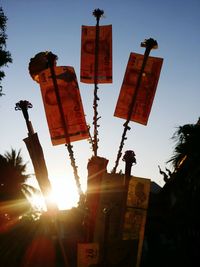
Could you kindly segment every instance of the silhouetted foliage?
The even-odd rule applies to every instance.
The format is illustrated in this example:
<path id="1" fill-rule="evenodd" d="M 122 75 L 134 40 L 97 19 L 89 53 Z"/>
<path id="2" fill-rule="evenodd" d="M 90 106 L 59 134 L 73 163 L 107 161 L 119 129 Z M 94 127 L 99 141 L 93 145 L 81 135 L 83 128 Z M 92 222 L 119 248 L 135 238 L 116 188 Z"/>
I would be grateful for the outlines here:
<path id="1" fill-rule="evenodd" d="M 175 169 L 177 169 L 183 162 L 186 158 L 189 159 L 193 159 L 195 160 L 198 156 L 199 158 L 200 144 L 199 138 L 200 134 L 200 124 L 196 123 L 198 124 L 187 124 L 183 126 L 180 126 L 177 131 L 174 135 L 173 137 L 177 142 L 174 152 L 174 156 L 169 160 L 169 162 L 171 161 Z"/>
<path id="2" fill-rule="evenodd" d="M 21 191 L 21 187 L 22 183 L 24 183 L 29 176 L 25 173 L 26 169 L 26 165 L 23 161 L 21 154 L 21 150 L 20 149 L 17 153 L 15 149 L 11 149 L 11 152 L 7 152 L 3 155 L 0 155 L 0 200 L 13 200 L 25 197 Z"/>
<path id="3" fill-rule="evenodd" d="M 174 154 L 168 162 L 172 162 L 174 170 L 168 173 L 168 179 L 166 179 L 166 183 L 158 195 L 151 195 L 146 230 L 146 239 L 149 249 L 144 253 L 141 267 L 151 266 L 158 267 L 163 266 L 161 267 L 169 266 L 173 267 L 178 266 L 187 267 L 199 265 L 199 257 L 200 237 L 200 216 L 199 212 L 200 206 L 200 125 L 199 121 L 195 124 L 187 124 L 179 127 L 177 131 L 173 137 L 176 141 L 176 145 L 174 150 Z"/>
<path id="4" fill-rule="evenodd" d="M 82 241 L 81 237 L 83 237 L 82 232 L 82 227 L 83 213 L 76 208 L 66 211 L 60 211 L 55 217 L 51 214 L 45 213 L 41 216 L 39 220 L 34 220 L 30 217 L 24 217 L 16 224 L 7 231 L 2 232 L 0 227 L 0 262 L 2 267 L 9 267 L 13 266 L 18 267 L 46 267 L 44 266 L 53 267 L 60 267 L 65 266 L 60 241 L 62 243 L 69 261 L 69 266 L 73 267 L 77 267 L 77 243 Z"/>
<path id="5" fill-rule="evenodd" d="M 5 66 L 7 66 L 8 63 L 12 63 L 12 60 L 10 52 L 6 50 L 6 39 L 7 41 L 6 28 L 7 18 L 4 13 L 2 7 L 0 7 L 0 69 Z M 2 80 L 5 76 L 5 72 L 2 70 L 0 70 L 0 96 L 2 96 L 2 89 L 1 82 Z"/>

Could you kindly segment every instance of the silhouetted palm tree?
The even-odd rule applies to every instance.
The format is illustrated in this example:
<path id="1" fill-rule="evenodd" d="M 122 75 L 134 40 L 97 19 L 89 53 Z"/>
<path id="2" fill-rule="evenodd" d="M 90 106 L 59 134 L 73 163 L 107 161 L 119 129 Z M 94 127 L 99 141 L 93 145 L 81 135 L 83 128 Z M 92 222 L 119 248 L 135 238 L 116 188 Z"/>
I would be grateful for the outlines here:
<path id="1" fill-rule="evenodd" d="M 24 194 L 22 190 L 22 185 L 30 175 L 25 174 L 26 169 L 26 165 L 23 161 L 21 154 L 21 150 L 17 151 L 11 148 L 11 152 L 7 152 L 3 155 L 0 155 L 0 218 L 0 228 L 7 229 L 11 227 L 19 221 L 20 217 L 24 216 L 28 212 L 30 211 L 31 206 Z"/>
<path id="2" fill-rule="evenodd" d="M 169 160 L 169 162 L 171 161 L 175 169 L 180 168 L 184 161 L 199 160 L 200 154 L 200 137 L 199 139 L 200 133 L 200 120 L 195 124 L 187 124 L 183 126 L 180 126 L 178 130 L 173 137 L 177 142 L 174 152 L 174 156 Z"/>
<path id="3" fill-rule="evenodd" d="M 25 197 L 24 196 L 21 190 L 21 185 L 26 181 L 29 176 L 30 175 L 25 174 L 26 168 L 27 163 L 23 163 L 23 160 L 21 154 L 21 150 L 17 151 L 11 148 L 11 152 L 7 152 L 3 155 L 0 155 L 0 185 L 1 183 L 0 191 L 0 200 L 13 200 L 21 198 Z"/>
<path id="4" fill-rule="evenodd" d="M 153 209 L 147 221 L 147 239 L 149 239 L 149 248 L 147 260 L 142 266 L 143 267 L 154 265 L 156 267 L 164 266 L 169 266 L 173 267 L 178 266 L 188 267 L 197 265 L 195 262 L 199 262 L 200 232 L 200 216 L 199 212 L 200 206 L 200 120 L 195 124 L 187 124 L 179 127 L 173 138 L 176 140 L 176 145 L 174 150 L 174 154 L 169 161 L 173 166 L 173 170 L 166 180 L 166 183 L 158 195 L 155 202 L 149 208 Z"/>
<path id="5" fill-rule="evenodd" d="M 26 170 L 26 163 L 24 163 L 21 154 L 21 150 L 17 151 L 11 148 L 11 152 L 7 152 L 3 155 L 0 155 L 0 257 L 1 261 L 0 265 L 3 267 L 12 266 L 20 267 L 24 255 L 29 244 L 41 228 L 39 220 L 35 221 L 40 216 L 36 213 L 32 212 L 33 208 L 28 201 L 32 194 L 40 193 L 34 188 L 25 183 L 29 175 L 25 174 Z M 29 195 L 29 198 L 25 196 Z"/>

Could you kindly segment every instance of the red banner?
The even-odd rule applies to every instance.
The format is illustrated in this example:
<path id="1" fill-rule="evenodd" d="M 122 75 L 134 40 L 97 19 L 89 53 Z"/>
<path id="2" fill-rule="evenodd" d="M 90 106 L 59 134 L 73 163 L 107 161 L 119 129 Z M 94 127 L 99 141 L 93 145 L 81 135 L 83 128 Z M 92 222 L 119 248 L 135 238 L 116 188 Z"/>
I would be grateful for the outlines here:
<path id="1" fill-rule="evenodd" d="M 154 57 L 148 57 L 148 59 L 143 73 L 141 82 L 132 111 L 131 121 L 134 121 L 142 124 L 147 125 L 148 120 L 154 98 L 158 82 L 163 61 L 163 59 Z M 131 53 L 129 59 L 126 70 L 124 78 L 117 103 L 114 114 L 114 116 L 125 119 L 127 119 L 131 103 L 134 96 L 137 82 L 140 72 L 143 61 L 144 56 L 136 53 Z"/>
<path id="2" fill-rule="evenodd" d="M 53 145 L 57 145 L 71 142 L 89 138 L 88 129 L 86 123 L 80 94 L 76 76 L 75 72 L 73 67 L 66 66 L 54 67 L 57 82 L 58 86 L 59 96 L 61 101 L 61 105 L 63 110 L 64 116 L 65 121 L 63 123 L 60 113 L 58 105 L 50 69 L 45 70 L 40 73 L 39 80 L 42 95 L 45 111 L 50 133 L 51 139 Z M 66 131 L 64 130 L 66 125 Z M 67 131 L 67 137 L 65 134 Z"/>
<path id="3" fill-rule="evenodd" d="M 81 82 L 86 83 L 94 83 L 95 73 L 95 48 L 96 30 L 96 26 L 82 26 L 81 50 L 81 68 L 80 73 L 81 71 L 80 78 Z M 98 62 L 97 83 L 112 83 L 112 25 L 106 25 L 102 26 L 99 26 L 99 44 Z"/>

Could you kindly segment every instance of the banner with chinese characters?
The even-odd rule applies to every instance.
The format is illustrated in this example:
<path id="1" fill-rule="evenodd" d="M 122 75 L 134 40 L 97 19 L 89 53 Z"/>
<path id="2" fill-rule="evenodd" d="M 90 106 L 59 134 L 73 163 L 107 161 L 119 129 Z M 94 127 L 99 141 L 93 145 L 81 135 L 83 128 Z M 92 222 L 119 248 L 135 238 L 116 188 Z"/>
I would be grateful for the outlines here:
<path id="1" fill-rule="evenodd" d="M 148 59 L 144 71 L 142 75 L 142 79 L 140 85 L 137 95 L 135 93 L 136 86 L 140 72 L 144 57 L 142 54 L 131 53 L 128 62 L 125 74 L 120 92 L 116 106 L 114 116 L 124 119 L 127 119 L 128 117 L 130 106 L 133 98 L 136 97 L 134 105 L 132 111 L 131 120 L 144 125 L 147 125 L 148 120 L 154 98 L 158 82 L 163 61 L 163 58 L 152 57 L 148 57 Z"/>
<path id="2" fill-rule="evenodd" d="M 99 244 L 97 243 L 79 243 L 78 246 L 78 257 L 77 261 L 78 261 L 77 267 L 87 267 L 95 265 L 99 263 Z"/>
<path id="3" fill-rule="evenodd" d="M 58 91 L 62 109 L 64 114 L 64 122 L 62 119 L 60 112 L 51 74 L 50 69 L 45 70 L 41 72 L 39 76 L 39 80 L 43 101 L 47 120 L 52 143 L 53 145 L 57 145 L 65 143 L 68 143 L 88 138 L 89 137 L 87 124 L 86 124 L 84 112 L 76 76 L 75 72 L 73 67 L 66 66 L 54 67 L 57 82 L 58 86 Z"/>
<path id="4" fill-rule="evenodd" d="M 99 34 L 98 51 L 98 55 L 96 63 L 95 60 L 95 50 L 96 46 L 95 42 L 96 38 L 96 26 L 82 26 L 81 47 L 81 54 L 80 81 L 84 83 L 94 83 L 95 79 L 95 64 L 98 64 L 97 70 L 98 68 L 97 77 L 97 83 L 112 83 L 112 25 L 105 25 L 103 26 L 99 26 Z"/>

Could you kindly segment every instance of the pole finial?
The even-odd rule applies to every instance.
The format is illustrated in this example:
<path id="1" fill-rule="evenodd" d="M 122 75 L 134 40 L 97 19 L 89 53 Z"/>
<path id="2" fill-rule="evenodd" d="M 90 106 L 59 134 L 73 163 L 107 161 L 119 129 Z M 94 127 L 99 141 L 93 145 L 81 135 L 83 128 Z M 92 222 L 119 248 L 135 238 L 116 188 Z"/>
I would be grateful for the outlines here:
<path id="1" fill-rule="evenodd" d="M 125 176 L 128 178 L 130 178 L 131 174 L 131 169 L 133 164 L 136 164 L 136 159 L 134 151 L 130 150 L 127 150 L 124 155 L 123 160 L 123 162 L 124 160 L 126 164 L 125 169 Z"/>
<path id="2" fill-rule="evenodd" d="M 32 125 L 30 120 L 29 122 L 29 118 L 28 109 L 31 108 L 32 108 L 32 104 L 29 101 L 25 100 L 20 100 L 17 104 L 16 102 L 15 110 L 21 110 L 23 114 L 27 127 L 28 131 L 29 136 L 30 135 L 34 134 L 34 131 Z"/>
<path id="3" fill-rule="evenodd" d="M 134 162 L 136 165 L 136 157 L 134 156 L 136 156 L 134 152 L 135 151 L 129 150 L 127 150 L 127 152 L 126 150 L 122 160 L 129 163 L 133 164 Z"/>
<path id="4" fill-rule="evenodd" d="M 141 43 L 141 47 L 143 47 L 147 48 L 147 47 L 151 49 L 157 49 L 158 48 L 158 44 L 157 41 L 152 38 L 148 38 L 150 39 L 146 39 L 142 42 Z"/>
<path id="5" fill-rule="evenodd" d="M 95 9 L 93 12 L 93 14 L 96 18 L 98 20 L 103 16 L 104 12 L 104 11 L 99 9 Z"/>
<path id="6" fill-rule="evenodd" d="M 28 109 L 28 108 L 32 108 L 32 105 L 29 101 L 25 100 L 20 100 L 17 104 L 16 102 L 15 110 L 21 110 L 23 113 L 25 120 L 27 121 L 29 120 Z"/>

